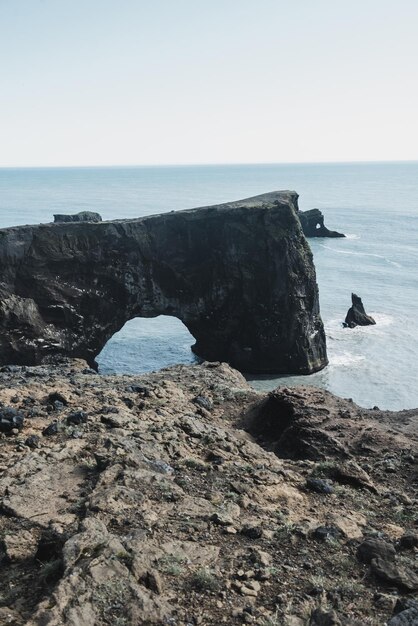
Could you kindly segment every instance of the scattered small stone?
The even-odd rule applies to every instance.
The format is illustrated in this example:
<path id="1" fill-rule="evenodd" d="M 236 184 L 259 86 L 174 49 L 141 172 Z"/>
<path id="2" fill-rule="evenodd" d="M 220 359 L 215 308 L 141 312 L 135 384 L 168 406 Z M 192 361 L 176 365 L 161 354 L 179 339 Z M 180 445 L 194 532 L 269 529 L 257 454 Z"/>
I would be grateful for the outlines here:
<path id="1" fill-rule="evenodd" d="M 212 409 L 213 405 L 213 401 L 209 398 L 207 396 L 197 395 L 193 400 L 194 403 L 204 409 L 208 411 Z"/>
<path id="2" fill-rule="evenodd" d="M 312 537 L 320 541 L 328 541 L 334 539 L 339 539 L 343 538 L 344 534 L 338 527 L 334 526 L 319 526 L 312 532 Z"/>
<path id="3" fill-rule="evenodd" d="M 400 550 L 406 550 L 416 548 L 418 547 L 418 533 L 416 533 L 412 531 L 408 532 L 407 532 L 399 539 L 399 543 L 398 545 Z"/>
<path id="4" fill-rule="evenodd" d="M 258 593 L 261 589 L 261 584 L 256 580 L 252 580 L 252 579 L 247 581 L 246 586 L 252 589 Z"/>
<path id="5" fill-rule="evenodd" d="M 271 555 L 268 553 L 264 551 L 260 550 L 255 550 L 255 555 L 258 559 L 261 565 L 265 566 L 267 567 L 271 565 L 272 559 Z"/>
<path id="6" fill-rule="evenodd" d="M 133 393 L 137 393 L 146 398 L 151 397 L 151 391 L 148 387 L 139 385 L 130 385 L 126 387 L 126 391 Z"/>
<path id="7" fill-rule="evenodd" d="M 87 413 L 83 411 L 79 410 L 81 411 L 77 411 L 70 413 L 67 417 L 67 424 L 79 425 L 87 422 Z"/>
<path id="8" fill-rule="evenodd" d="M 377 490 L 370 477 L 354 460 L 350 459 L 335 466 L 332 470 L 332 476 L 338 483 L 351 485 L 354 487 L 361 487 L 366 488 L 377 494 Z"/>
<path id="9" fill-rule="evenodd" d="M 224 512 L 216 512 L 211 516 L 210 520 L 216 525 L 228 527 L 233 525 L 233 520 L 230 515 Z"/>
<path id="10" fill-rule="evenodd" d="M 334 491 L 333 487 L 325 480 L 319 478 L 309 477 L 306 481 L 306 487 L 311 491 L 316 493 L 327 494 L 332 494 Z"/>
<path id="11" fill-rule="evenodd" d="M 21 412 L 16 409 L 12 407 L 5 407 L 0 409 L 0 432 L 7 433 L 11 433 L 15 429 L 20 430 L 23 428 L 24 420 L 24 416 Z"/>
<path id="12" fill-rule="evenodd" d="M 123 428 L 127 426 L 131 420 L 131 416 L 124 415 L 117 413 L 110 413 L 106 415 L 101 415 L 100 421 L 104 424 L 110 428 Z"/>
<path id="13" fill-rule="evenodd" d="M 248 586 L 244 585 L 242 585 L 239 590 L 242 595 L 253 597 L 257 597 L 258 593 L 256 590 Z"/>
<path id="14" fill-rule="evenodd" d="M 221 455 L 217 453 L 210 451 L 207 456 L 207 461 L 212 463 L 215 465 L 220 465 L 224 463 L 225 462 L 225 458 Z"/>
<path id="15" fill-rule="evenodd" d="M 81 372 L 82 374 L 87 375 L 95 375 L 99 374 L 93 369 L 89 367 L 88 368 L 84 368 Z"/>
<path id="16" fill-rule="evenodd" d="M 49 436 L 57 434 L 59 431 L 59 427 L 58 422 L 52 422 L 45 428 L 44 428 L 42 432 L 43 436 Z"/>
<path id="17" fill-rule="evenodd" d="M 159 472 L 158 473 L 170 475 L 174 474 L 175 472 L 174 468 L 172 466 L 165 462 L 160 460 L 146 460 L 147 465 L 155 471 Z"/>
<path id="18" fill-rule="evenodd" d="M 40 438 L 36 435 L 31 435 L 26 438 L 25 442 L 24 442 L 26 446 L 32 449 L 39 448 L 40 446 Z"/>
<path id="19" fill-rule="evenodd" d="M 55 403 L 58 402 L 58 406 L 66 406 L 68 405 L 68 401 L 64 395 L 56 391 L 51 393 L 46 397 L 45 404 L 49 404 L 55 407 Z"/>
<path id="20" fill-rule="evenodd" d="M 70 435 L 71 438 L 74 439 L 79 439 L 83 437 L 83 432 L 79 430 L 73 430 Z"/>
<path id="21" fill-rule="evenodd" d="M 241 530 L 241 534 L 251 539 L 258 539 L 262 537 L 263 532 L 261 526 L 246 525 L 244 526 L 243 526 Z"/>

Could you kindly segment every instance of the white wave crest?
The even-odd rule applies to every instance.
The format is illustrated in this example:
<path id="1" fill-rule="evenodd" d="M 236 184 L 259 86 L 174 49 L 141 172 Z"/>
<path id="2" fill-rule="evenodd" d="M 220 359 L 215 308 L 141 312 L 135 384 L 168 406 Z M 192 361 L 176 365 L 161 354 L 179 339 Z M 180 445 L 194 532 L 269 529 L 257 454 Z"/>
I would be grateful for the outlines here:
<path id="1" fill-rule="evenodd" d="M 401 264 L 386 257 L 385 256 L 373 253 L 362 252 L 343 250 L 331 247 L 324 244 L 318 244 L 322 247 L 335 253 L 340 254 L 344 254 L 356 256 L 364 256 L 378 258 L 383 260 L 389 264 L 399 268 L 403 266 Z"/>
<path id="2" fill-rule="evenodd" d="M 337 366 L 348 366 L 359 363 L 365 360 L 365 356 L 352 354 L 352 353 L 346 351 L 339 354 L 333 355 L 329 355 L 329 359 L 330 365 Z"/>
<path id="3" fill-rule="evenodd" d="M 380 313 L 372 311 L 372 312 L 368 313 L 374 318 L 376 322 L 376 326 L 368 327 L 365 328 L 373 328 L 377 330 L 380 327 L 386 327 L 392 325 L 396 319 L 392 316 L 384 313 Z M 364 328 L 366 327 L 361 327 Z"/>
<path id="4" fill-rule="evenodd" d="M 342 318 L 335 318 L 328 320 L 324 323 L 326 335 L 327 339 L 333 341 L 344 341 L 350 338 L 350 336 L 359 334 L 372 332 L 379 334 L 380 329 L 390 326 L 395 322 L 395 318 L 389 314 L 372 311 L 367 311 L 368 314 L 375 319 L 377 325 L 361 326 L 357 326 L 352 329 L 344 328 Z"/>

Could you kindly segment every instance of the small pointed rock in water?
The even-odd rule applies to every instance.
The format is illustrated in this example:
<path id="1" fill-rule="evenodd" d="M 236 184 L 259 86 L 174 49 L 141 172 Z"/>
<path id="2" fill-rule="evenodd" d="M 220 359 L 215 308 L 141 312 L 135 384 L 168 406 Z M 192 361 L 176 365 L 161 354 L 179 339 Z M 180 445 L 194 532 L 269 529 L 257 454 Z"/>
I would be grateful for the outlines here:
<path id="1" fill-rule="evenodd" d="M 360 297 L 353 293 L 351 296 L 352 300 L 352 305 L 348 311 L 345 319 L 344 326 L 345 327 L 353 328 L 357 326 L 376 325 L 375 319 L 370 316 L 366 314 L 362 301 Z"/>

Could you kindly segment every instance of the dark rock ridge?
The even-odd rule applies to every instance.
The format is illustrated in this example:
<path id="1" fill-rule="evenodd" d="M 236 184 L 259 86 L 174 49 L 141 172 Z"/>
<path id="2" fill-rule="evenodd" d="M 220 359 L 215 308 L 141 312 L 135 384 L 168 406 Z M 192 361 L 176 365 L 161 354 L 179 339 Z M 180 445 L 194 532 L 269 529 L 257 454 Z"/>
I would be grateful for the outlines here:
<path id="1" fill-rule="evenodd" d="M 336 231 L 329 230 L 324 224 L 324 216 L 320 210 L 315 208 L 307 211 L 299 211 L 298 214 L 302 227 L 304 233 L 306 237 L 325 237 L 338 238 L 345 237 L 345 235 Z"/>
<path id="2" fill-rule="evenodd" d="M 76 214 L 54 214 L 54 222 L 101 222 L 102 220 L 101 216 L 98 212 L 84 211 Z"/>
<path id="3" fill-rule="evenodd" d="M 274 192 L 241 201 L 137 219 L 96 223 L 76 222 L 17 227 L 0 230 L 0 364 L 38 364 L 55 355 L 85 358 L 91 365 L 110 337 L 133 317 L 153 317 L 161 314 L 177 316 L 197 340 L 192 349 L 202 358 L 229 362 L 242 371 L 306 374 L 322 369 L 327 363 L 324 328 L 319 314 L 318 293 L 312 255 L 297 218 L 297 194 L 293 192 Z"/>
<path id="4" fill-rule="evenodd" d="M 360 297 L 353 293 L 351 294 L 352 301 L 352 305 L 348 311 L 345 319 L 344 326 L 346 327 L 353 328 L 358 325 L 363 326 L 376 324 L 374 318 L 366 314 L 362 301 Z"/>

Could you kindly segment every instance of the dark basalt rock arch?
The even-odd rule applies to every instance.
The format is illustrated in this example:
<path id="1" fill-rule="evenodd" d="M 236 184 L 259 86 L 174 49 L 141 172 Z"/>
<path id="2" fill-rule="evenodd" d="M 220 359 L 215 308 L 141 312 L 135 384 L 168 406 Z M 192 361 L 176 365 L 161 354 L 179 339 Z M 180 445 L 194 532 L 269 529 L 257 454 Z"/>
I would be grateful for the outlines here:
<path id="1" fill-rule="evenodd" d="M 332 231 L 327 228 L 324 223 L 324 217 L 322 213 L 319 209 L 311 209 L 306 211 L 298 211 L 298 216 L 300 220 L 303 231 L 306 237 L 321 237 L 340 238 L 344 238 L 345 235 L 336 231 Z"/>
<path id="2" fill-rule="evenodd" d="M 54 354 L 85 358 L 91 364 L 109 338 L 131 318 L 173 314 L 184 323 L 196 340 L 193 350 L 204 359 L 226 361 L 245 372 L 312 373 L 327 364 L 324 330 L 319 312 L 317 287 L 311 253 L 296 216 L 297 196 L 296 192 L 275 192 L 237 202 L 134 219 L 96 223 L 76 222 L 17 227 L 0 230 L 0 363 L 37 364 Z"/>

